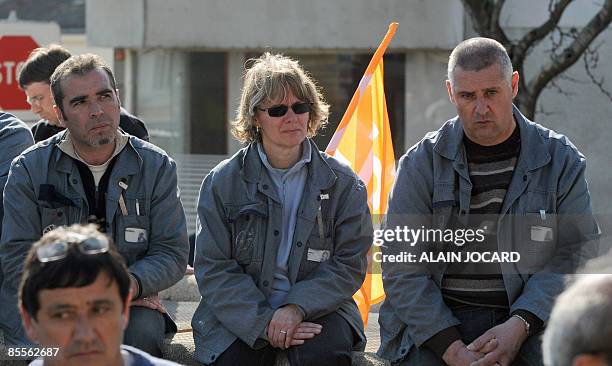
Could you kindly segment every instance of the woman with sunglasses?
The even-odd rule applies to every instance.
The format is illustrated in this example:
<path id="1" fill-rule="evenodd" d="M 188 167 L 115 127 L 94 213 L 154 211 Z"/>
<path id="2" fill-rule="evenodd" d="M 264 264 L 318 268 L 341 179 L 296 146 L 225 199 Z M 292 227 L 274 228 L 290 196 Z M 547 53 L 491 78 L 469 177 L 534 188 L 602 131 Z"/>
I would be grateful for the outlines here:
<path id="1" fill-rule="evenodd" d="M 205 364 L 224 365 L 272 365 L 279 350 L 285 350 L 291 365 L 351 365 L 351 350 L 364 349 L 365 339 L 362 322 L 352 296 L 361 286 L 367 267 L 366 255 L 372 241 L 372 228 L 365 187 L 351 169 L 320 151 L 311 139 L 326 123 L 329 108 L 312 79 L 296 61 L 284 56 L 266 53 L 255 61 L 246 73 L 237 119 L 233 124 L 233 135 L 247 146 L 213 169 L 202 184 L 198 206 L 198 226 L 194 267 L 202 299 L 192 321 L 197 359 Z"/>

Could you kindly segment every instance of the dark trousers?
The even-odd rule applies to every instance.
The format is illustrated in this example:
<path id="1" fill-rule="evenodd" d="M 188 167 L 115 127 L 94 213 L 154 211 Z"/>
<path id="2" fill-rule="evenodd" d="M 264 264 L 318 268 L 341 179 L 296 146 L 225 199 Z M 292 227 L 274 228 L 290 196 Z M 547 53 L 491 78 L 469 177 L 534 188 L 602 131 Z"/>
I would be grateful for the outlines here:
<path id="1" fill-rule="evenodd" d="M 145 307 L 133 306 L 130 309 L 129 323 L 124 333 L 123 343 L 140 349 L 156 357 L 162 357 L 162 349 L 166 327 L 166 323 L 164 317 L 160 312 Z"/>
<path id="2" fill-rule="evenodd" d="M 323 325 L 322 332 L 311 339 L 305 341 L 303 345 L 290 347 L 287 351 L 287 357 L 292 366 L 307 366 L 311 365 L 322 366 L 351 366 L 351 354 L 355 340 L 353 330 L 346 320 L 336 313 L 332 313 L 311 322 Z M 242 365 L 263 366 L 274 365 L 276 357 L 281 350 L 269 345 L 261 349 L 255 350 L 238 339 L 224 351 L 213 365 L 218 366 L 238 366 Z"/>
<path id="3" fill-rule="evenodd" d="M 453 313 L 462 323 L 458 326 L 463 342 L 467 345 L 477 338 L 489 329 L 504 322 L 508 317 L 508 311 L 506 310 L 466 305 L 452 309 Z M 541 337 L 542 331 L 537 334 L 531 335 L 523 344 L 512 364 L 514 366 L 539 366 L 543 365 L 541 349 Z M 413 365 L 426 366 L 441 366 L 445 365 L 442 359 L 429 349 L 425 347 L 418 348 L 413 346 L 404 360 L 396 364 L 403 366 Z"/>

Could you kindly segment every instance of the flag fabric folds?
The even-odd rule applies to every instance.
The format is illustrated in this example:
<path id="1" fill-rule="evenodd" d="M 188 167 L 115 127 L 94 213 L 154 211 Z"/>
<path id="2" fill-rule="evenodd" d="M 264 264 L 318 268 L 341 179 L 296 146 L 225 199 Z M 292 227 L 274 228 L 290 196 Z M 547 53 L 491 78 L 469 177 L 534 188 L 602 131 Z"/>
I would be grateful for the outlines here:
<path id="1" fill-rule="evenodd" d="M 383 55 L 396 31 L 398 23 L 391 23 L 386 35 L 374 54 L 351 100 L 347 109 L 326 150 L 328 154 L 351 166 L 367 187 L 369 207 L 371 211 L 375 227 L 380 223 L 380 218 L 386 213 L 388 196 L 395 178 L 395 161 L 385 97 L 383 79 Z M 358 292 L 353 297 L 358 305 L 363 321 L 367 325 L 370 306 L 382 301 L 385 297 L 380 266 L 372 261 L 372 256 L 378 248 L 372 247 L 368 254 L 368 269 L 364 283 Z"/>

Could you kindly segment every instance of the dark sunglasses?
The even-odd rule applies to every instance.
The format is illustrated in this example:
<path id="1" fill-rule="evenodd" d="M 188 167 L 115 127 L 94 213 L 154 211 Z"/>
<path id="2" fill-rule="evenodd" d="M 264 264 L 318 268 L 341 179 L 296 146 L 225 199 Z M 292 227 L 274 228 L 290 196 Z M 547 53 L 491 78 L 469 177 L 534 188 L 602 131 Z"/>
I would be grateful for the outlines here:
<path id="1" fill-rule="evenodd" d="M 267 111 L 270 117 L 280 117 L 284 116 L 287 112 L 290 107 L 295 114 L 303 114 L 311 111 L 312 103 L 301 102 L 297 102 L 290 106 L 285 105 L 281 104 L 264 109 L 262 108 L 257 108 L 261 111 Z"/>
<path id="2" fill-rule="evenodd" d="M 100 254 L 108 252 L 109 248 L 109 243 L 105 240 L 99 240 L 94 237 L 88 237 L 84 236 L 77 240 L 61 241 L 49 243 L 41 246 L 36 249 L 36 253 L 39 261 L 42 263 L 46 263 L 60 260 L 66 257 L 71 245 L 76 245 L 81 254 L 90 255 Z"/>

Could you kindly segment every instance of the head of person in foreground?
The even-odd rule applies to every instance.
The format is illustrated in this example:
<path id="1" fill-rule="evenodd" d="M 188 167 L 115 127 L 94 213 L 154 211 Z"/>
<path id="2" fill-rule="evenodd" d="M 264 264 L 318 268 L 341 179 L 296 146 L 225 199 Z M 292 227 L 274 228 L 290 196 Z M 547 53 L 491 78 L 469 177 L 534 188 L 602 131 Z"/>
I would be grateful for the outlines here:
<path id="1" fill-rule="evenodd" d="M 130 281 L 123 260 L 107 237 L 96 230 L 94 225 L 74 225 L 69 227 L 61 227 L 46 234 L 31 248 L 25 262 L 23 276 L 19 291 L 19 305 L 24 327 L 30 339 L 53 352 L 45 358 L 45 365 L 122 365 L 121 344 L 124 330 L 128 323 L 130 295 Z"/>
<path id="2" fill-rule="evenodd" d="M 544 362 L 546 366 L 612 366 L 612 278 L 612 274 L 584 274 L 558 297 L 552 311 L 543 339 L 542 345 Z"/>

